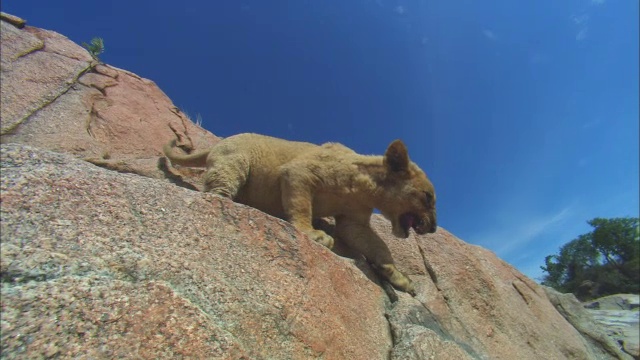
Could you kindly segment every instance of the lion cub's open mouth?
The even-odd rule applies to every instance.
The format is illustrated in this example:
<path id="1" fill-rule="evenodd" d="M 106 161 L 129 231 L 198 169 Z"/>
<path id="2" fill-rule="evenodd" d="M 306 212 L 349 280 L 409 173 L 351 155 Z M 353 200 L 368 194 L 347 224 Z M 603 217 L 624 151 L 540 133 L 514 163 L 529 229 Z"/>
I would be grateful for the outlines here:
<path id="1" fill-rule="evenodd" d="M 421 235 L 428 233 L 428 228 L 426 222 L 422 218 L 415 214 L 410 212 L 406 212 L 400 216 L 399 221 L 406 236 L 404 237 L 409 237 L 409 229 L 413 228 L 416 233 Z"/>

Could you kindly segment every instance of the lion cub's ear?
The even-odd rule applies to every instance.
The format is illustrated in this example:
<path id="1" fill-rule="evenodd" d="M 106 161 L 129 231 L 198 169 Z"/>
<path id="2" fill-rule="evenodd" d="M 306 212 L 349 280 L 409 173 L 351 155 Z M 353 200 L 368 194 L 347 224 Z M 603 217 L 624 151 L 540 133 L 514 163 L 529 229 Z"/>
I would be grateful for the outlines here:
<path id="1" fill-rule="evenodd" d="M 409 164 L 409 158 L 407 148 L 401 140 L 394 140 L 389 146 L 386 151 L 384 158 L 384 164 L 388 167 L 390 171 L 399 172 L 408 170 Z"/>

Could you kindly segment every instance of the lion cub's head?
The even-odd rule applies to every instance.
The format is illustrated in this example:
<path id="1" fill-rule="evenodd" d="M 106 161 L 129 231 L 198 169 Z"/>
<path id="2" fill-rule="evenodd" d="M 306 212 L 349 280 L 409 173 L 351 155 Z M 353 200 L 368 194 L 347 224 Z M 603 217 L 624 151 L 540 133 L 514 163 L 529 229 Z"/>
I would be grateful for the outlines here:
<path id="1" fill-rule="evenodd" d="M 412 227 L 417 234 L 434 233 L 437 228 L 436 211 L 435 207 L 436 197 L 433 185 L 422 170 L 414 163 L 409 160 L 407 149 L 403 142 L 395 139 L 389 146 L 385 153 L 383 162 L 385 169 L 385 174 L 382 182 L 383 192 L 383 201 L 379 208 L 381 214 L 391 221 L 393 234 L 400 238 L 407 238 Z"/>

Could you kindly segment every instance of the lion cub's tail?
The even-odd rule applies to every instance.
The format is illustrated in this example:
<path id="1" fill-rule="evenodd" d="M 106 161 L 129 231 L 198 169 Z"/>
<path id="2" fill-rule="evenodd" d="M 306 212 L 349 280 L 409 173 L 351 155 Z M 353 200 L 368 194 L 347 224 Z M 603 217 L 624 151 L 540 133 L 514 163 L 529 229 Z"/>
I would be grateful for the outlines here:
<path id="1" fill-rule="evenodd" d="M 175 139 L 163 146 L 163 151 L 166 157 L 170 160 L 172 164 L 175 164 L 187 167 L 206 167 L 206 160 L 209 153 L 211 149 L 199 150 L 187 155 L 183 154 L 178 154 L 174 152 L 174 150 L 176 143 Z"/>

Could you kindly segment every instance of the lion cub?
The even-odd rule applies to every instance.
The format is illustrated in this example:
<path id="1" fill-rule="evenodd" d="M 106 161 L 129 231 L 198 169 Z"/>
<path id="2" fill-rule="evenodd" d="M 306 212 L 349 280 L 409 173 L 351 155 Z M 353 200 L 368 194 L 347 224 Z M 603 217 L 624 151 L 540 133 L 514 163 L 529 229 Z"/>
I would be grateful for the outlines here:
<path id="1" fill-rule="evenodd" d="M 222 140 L 210 149 L 196 151 L 189 155 L 174 153 L 175 140 L 164 146 L 164 152 L 173 164 L 190 167 L 207 167 L 203 177 L 205 190 L 231 199 L 288 221 L 315 241 L 329 248 L 333 247 L 334 239 L 323 231 L 312 228 L 314 218 L 331 217 L 335 219 L 335 237 L 355 252 L 364 255 L 385 278 L 398 289 L 415 295 L 414 287 L 410 279 L 396 268 L 389 249 L 380 237 L 370 228 L 369 221 L 375 207 L 392 223 L 392 232 L 396 237 L 407 238 L 412 227 L 417 234 L 433 233 L 437 229 L 434 187 L 423 171 L 409 159 L 407 149 L 401 140 L 395 140 L 389 145 L 384 156 L 369 156 L 361 155 L 338 143 L 327 143 L 320 146 L 308 143 L 291 141 L 255 134 L 239 134 Z"/>

